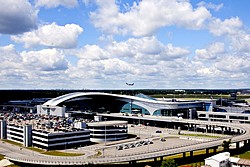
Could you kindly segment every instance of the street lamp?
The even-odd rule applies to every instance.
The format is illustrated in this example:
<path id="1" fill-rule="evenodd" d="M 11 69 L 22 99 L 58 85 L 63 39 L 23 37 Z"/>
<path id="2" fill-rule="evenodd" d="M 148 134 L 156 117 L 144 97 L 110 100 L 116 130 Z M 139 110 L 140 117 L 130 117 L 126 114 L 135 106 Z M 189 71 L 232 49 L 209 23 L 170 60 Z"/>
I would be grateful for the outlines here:
<path id="1" fill-rule="evenodd" d="M 139 126 L 139 134 L 138 135 L 140 139 L 140 130 L 141 130 Z"/>
<path id="2" fill-rule="evenodd" d="M 106 119 L 108 118 L 104 118 L 105 122 L 105 147 L 106 145 Z"/>
<path id="3" fill-rule="evenodd" d="M 221 95 L 221 99 L 220 100 L 221 104 L 220 104 L 222 107 L 222 92 Z"/>
<path id="4" fill-rule="evenodd" d="M 64 152 L 66 155 L 66 145 L 67 141 L 66 143 L 66 136 L 64 131 Z"/>
<path id="5" fill-rule="evenodd" d="M 134 133 L 135 135 L 135 122 L 133 122 Z"/>
<path id="6" fill-rule="evenodd" d="M 149 151 L 149 123 L 147 123 L 148 136 L 148 153 Z"/>

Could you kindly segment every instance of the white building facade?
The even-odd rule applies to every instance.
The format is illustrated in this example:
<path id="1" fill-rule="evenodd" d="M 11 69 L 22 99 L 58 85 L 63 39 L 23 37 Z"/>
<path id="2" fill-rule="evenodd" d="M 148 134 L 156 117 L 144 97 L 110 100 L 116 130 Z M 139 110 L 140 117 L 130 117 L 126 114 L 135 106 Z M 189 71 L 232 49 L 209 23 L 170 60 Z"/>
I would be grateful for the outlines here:
<path id="1" fill-rule="evenodd" d="M 7 139 L 24 145 L 26 147 L 32 146 L 32 125 L 28 125 L 18 126 L 13 124 L 9 124 L 8 126 L 7 124 Z"/>

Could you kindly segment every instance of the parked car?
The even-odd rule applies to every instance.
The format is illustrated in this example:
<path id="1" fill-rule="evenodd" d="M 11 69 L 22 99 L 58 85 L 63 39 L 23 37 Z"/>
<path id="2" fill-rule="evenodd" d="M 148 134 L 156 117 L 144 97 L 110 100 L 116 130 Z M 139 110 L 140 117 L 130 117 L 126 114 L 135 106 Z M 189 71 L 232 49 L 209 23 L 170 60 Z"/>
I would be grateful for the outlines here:
<path id="1" fill-rule="evenodd" d="M 165 138 L 161 138 L 161 139 L 159 140 L 163 142 L 167 140 Z"/>

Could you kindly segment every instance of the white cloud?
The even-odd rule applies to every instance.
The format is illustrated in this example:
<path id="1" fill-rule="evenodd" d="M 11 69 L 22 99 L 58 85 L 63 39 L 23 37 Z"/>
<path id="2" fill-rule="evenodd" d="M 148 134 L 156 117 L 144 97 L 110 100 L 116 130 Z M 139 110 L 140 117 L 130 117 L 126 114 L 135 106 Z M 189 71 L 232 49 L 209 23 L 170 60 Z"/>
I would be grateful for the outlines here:
<path id="1" fill-rule="evenodd" d="M 163 78 L 177 73 L 176 70 L 176 66 L 184 68 L 183 65 L 185 57 L 189 54 L 189 50 L 174 46 L 171 44 L 165 45 L 158 41 L 156 37 L 152 36 L 153 37 L 132 38 L 122 42 L 118 42 L 114 41 L 109 45 L 102 48 L 96 45 L 87 45 L 75 52 L 75 53 L 79 59 L 76 66 L 70 66 L 69 70 L 67 70 L 67 74 L 73 79 L 96 80 L 111 80 L 116 83 L 122 80 L 125 82 L 127 80 L 139 79 L 141 83 L 142 82 L 149 80 L 153 82 L 161 77 Z"/>
<path id="2" fill-rule="evenodd" d="M 140 62 L 143 63 L 147 62 L 156 63 L 159 61 L 163 61 L 180 58 L 189 54 L 190 53 L 187 49 L 174 46 L 170 44 L 165 45 L 158 40 L 155 36 L 150 36 L 152 37 L 135 38 L 131 38 L 126 41 L 118 43 L 114 42 L 113 43 L 111 47 L 110 45 L 108 49 L 112 55 L 116 55 L 126 57 L 130 57 L 134 61 Z M 127 61 L 129 61 L 128 58 Z"/>
<path id="3" fill-rule="evenodd" d="M 23 64 L 29 69 L 43 71 L 49 71 L 66 70 L 68 67 L 68 62 L 66 61 L 64 56 L 63 53 L 55 49 L 43 49 L 45 50 L 36 51 L 22 52 L 21 55 L 23 59 Z"/>
<path id="4" fill-rule="evenodd" d="M 77 6 L 78 4 L 77 0 L 36 0 L 35 2 L 35 6 L 38 7 L 54 8 L 55 8 L 59 6 L 64 6 L 68 8 L 72 8 Z"/>
<path id="5" fill-rule="evenodd" d="M 29 31 L 36 28 L 37 26 L 37 11 L 33 9 L 33 8 L 30 3 L 26 0 L 17 0 L 19 1 L 13 0 L 0 0 L 0 27 L 0 33 L 5 34 L 21 34 L 21 33 Z"/>
<path id="6" fill-rule="evenodd" d="M 225 19 L 223 22 L 221 19 L 217 18 L 213 18 L 210 22 L 208 26 L 209 31 L 213 34 L 217 36 L 226 35 L 233 35 L 237 33 L 242 27 L 243 24 L 241 20 L 237 17 L 233 17 L 229 19 Z"/>
<path id="7" fill-rule="evenodd" d="M 16 42 L 24 43 L 25 47 L 29 48 L 30 47 L 42 45 L 43 46 L 61 48 L 71 48 L 76 47 L 77 43 L 77 39 L 79 35 L 83 32 L 83 30 L 79 25 L 73 24 L 67 24 L 64 26 L 60 26 L 55 23 L 51 23 L 53 24 L 45 25 L 40 27 L 36 30 L 29 32 L 24 33 L 23 35 L 13 36 L 12 35 L 11 39 Z"/>
<path id="8" fill-rule="evenodd" d="M 22 57 L 16 52 L 15 47 L 15 46 L 11 44 L 9 45 L 0 47 L 0 59 L 1 63 L 0 70 L 0 81 L 3 83 L 5 83 L 11 80 L 21 80 L 25 78 L 27 78 L 27 73 L 23 72 L 25 71 L 22 65 Z"/>
<path id="9" fill-rule="evenodd" d="M 211 75 L 213 73 L 211 69 L 209 68 L 208 68 L 204 67 L 206 68 L 201 68 L 197 70 L 197 73 L 204 75 Z"/>
<path id="10" fill-rule="evenodd" d="M 115 81 L 117 80 L 121 80 L 125 79 L 138 71 L 134 66 L 126 62 L 116 58 L 111 58 L 109 59 L 99 60 L 97 61 L 81 59 L 78 62 L 76 67 L 71 67 L 68 71 L 67 69 L 67 73 L 73 81 L 74 80 L 80 79 L 81 80 L 87 80 L 90 82 L 97 79 L 98 81 L 107 79 Z"/>
<path id="11" fill-rule="evenodd" d="M 215 67 L 216 67 L 220 70 L 224 72 L 231 73 L 231 74 L 244 73 L 249 75 L 250 65 L 250 56 L 249 54 L 245 54 L 243 55 L 230 55 L 226 56 L 222 59 L 219 61 L 215 63 Z"/>
<path id="12" fill-rule="evenodd" d="M 83 59 L 96 60 L 101 60 L 105 59 L 110 58 L 109 52 L 108 54 L 105 50 L 104 50 L 98 46 L 96 45 L 85 45 L 85 46 L 76 52 L 76 54 L 79 58 Z"/>
<path id="13" fill-rule="evenodd" d="M 250 34 L 248 34 L 244 31 L 239 31 L 238 33 L 232 36 L 230 36 L 231 44 L 233 46 L 231 46 L 233 50 L 235 50 L 239 52 L 244 52 L 242 53 L 248 52 L 249 54 L 250 50 Z"/>
<path id="14" fill-rule="evenodd" d="M 36 88 L 52 88 L 56 85 L 64 87 L 61 85 L 69 82 L 68 77 L 64 74 L 69 65 L 62 52 L 55 49 L 48 49 L 37 51 L 33 51 L 18 53 L 16 50 L 14 45 L 8 45 L 0 47 L 0 61 L 3 63 L 0 67 L 0 84 L 1 88 L 29 88 L 27 89 Z"/>
<path id="15" fill-rule="evenodd" d="M 15 46 L 12 44 L 5 46 L 1 46 L 0 49 L 0 61 L 2 62 L 4 61 L 15 62 L 17 63 L 21 61 L 21 57 L 18 54 L 15 49 Z"/>
<path id="16" fill-rule="evenodd" d="M 135 38 L 131 38 L 125 41 L 117 43 L 118 42 L 113 42 L 112 45 L 108 46 L 107 50 L 111 55 L 115 55 L 121 59 L 131 63 L 139 62 L 144 63 L 149 62 L 154 64 L 159 58 L 161 53 L 165 52 L 165 48 L 163 44 L 159 42 L 157 38 L 153 36 L 151 37 Z"/>
<path id="17" fill-rule="evenodd" d="M 189 54 L 190 52 L 189 50 L 179 47 L 175 47 L 171 44 L 168 44 L 165 49 L 166 56 L 169 56 L 171 58 L 182 58 L 180 57 L 185 56 Z"/>
<path id="18" fill-rule="evenodd" d="M 104 31 L 113 34 L 127 34 L 129 33 L 135 36 L 146 36 L 151 34 L 158 29 L 162 27 L 174 25 L 181 26 L 191 29 L 198 29 L 202 28 L 205 21 L 211 17 L 210 12 L 206 8 L 202 6 L 195 9 L 192 6 L 188 1 L 164 0 L 158 1 L 152 0 L 142 1 L 135 3 L 127 10 L 123 13 L 119 11 L 119 6 L 115 4 L 114 0 L 105 1 L 95 0 L 98 7 L 97 10 L 91 13 L 90 17 L 95 27 L 99 28 Z"/>
<path id="19" fill-rule="evenodd" d="M 222 3 L 217 5 L 210 2 L 209 3 L 202 1 L 197 4 L 199 6 L 203 6 L 207 8 L 208 9 L 213 9 L 215 11 L 219 11 L 223 6 L 223 4 Z"/>
<path id="20" fill-rule="evenodd" d="M 248 87 L 250 74 L 249 75 L 250 65 L 250 57 L 249 53 L 243 54 L 239 52 L 227 52 L 222 55 L 214 61 L 209 60 L 209 61 L 196 60 L 191 62 L 192 67 L 188 69 L 193 69 L 195 70 L 195 74 L 193 78 L 195 80 L 199 78 L 200 78 L 199 82 L 202 83 L 207 86 L 207 87 L 212 86 L 215 88 L 236 88 L 240 86 L 241 87 Z"/>
<path id="21" fill-rule="evenodd" d="M 195 50 L 195 54 L 197 59 L 201 59 L 210 60 L 215 59 L 217 58 L 219 54 L 221 54 L 225 52 L 224 43 L 219 42 L 215 42 L 217 43 L 214 43 L 209 46 L 205 49 L 197 49 Z"/>
<path id="22" fill-rule="evenodd" d="M 117 55 L 113 55 L 110 51 L 110 49 L 105 48 L 103 49 L 96 45 L 87 45 L 75 52 L 75 54 L 79 59 L 79 60 L 76 67 L 70 66 L 70 69 L 66 71 L 70 77 L 75 78 L 96 79 L 104 79 L 113 77 L 114 80 L 118 77 L 125 74 L 133 73 L 137 70 L 129 63 L 124 61 L 117 57 Z"/>
<path id="23" fill-rule="evenodd" d="M 86 45 L 78 51 L 76 51 L 76 54 L 79 58 L 84 59 L 98 60 L 109 59 L 113 57 L 115 57 L 130 63 L 141 62 L 141 63 L 150 62 L 156 63 L 159 61 L 164 61 L 168 60 L 181 58 L 189 54 L 191 52 L 190 51 L 184 48 L 173 46 L 172 44 L 168 44 L 164 46 L 164 44 L 159 41 L 155 36 L 150 36 L 152 37 L 135 38 L 131 38 L 127 40 L 122 42 L 118 42 L 114 41 L 109 45 L 108 45 L 104 48 L 100 48 L 99 46 L 95 45 Z"/>

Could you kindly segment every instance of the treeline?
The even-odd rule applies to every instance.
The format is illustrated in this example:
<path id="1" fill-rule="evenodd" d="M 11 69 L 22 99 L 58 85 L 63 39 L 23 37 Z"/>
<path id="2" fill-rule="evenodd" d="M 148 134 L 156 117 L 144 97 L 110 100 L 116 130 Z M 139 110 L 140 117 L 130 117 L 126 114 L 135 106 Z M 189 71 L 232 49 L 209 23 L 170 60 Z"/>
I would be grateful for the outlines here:
<path id="1" fill-rule="evenodd" d="M 141 93 L 152 96 L 153 95 L 157 95 L 178 94 L 212 94 L 210 95 L 217 94 L 226 94 L 235 93 L 239 91 L 242 91 L 244 89 L 221 89 L 223 90 L 217 89 L 183 89 L 179 90 L 173 89 L 144 89 L 114 90 L 101 90 L 103 89 L 95 90 L 86 89 L 76 90 L 72 90 L 57 89 L 53 90 L 0 90 L 0 104 L 2 104 L 8 101 L 13 100 L 29 100 L 35 98 L 52 98 L 69 93 L 76 92 L 101 92 L 117 94 L 131 95 L 135 95 Z"/>

